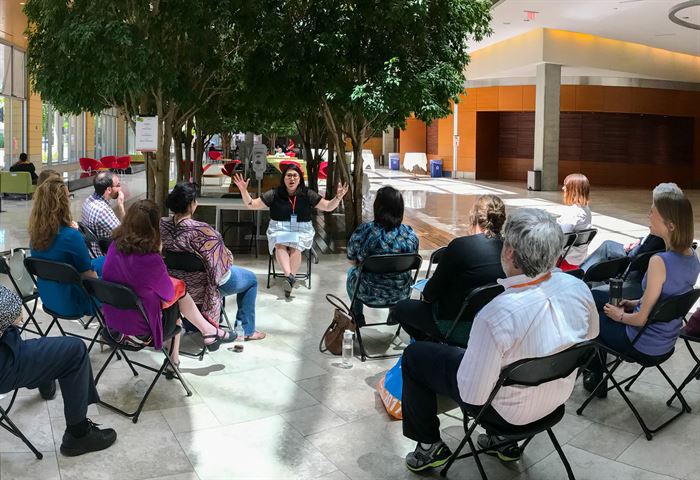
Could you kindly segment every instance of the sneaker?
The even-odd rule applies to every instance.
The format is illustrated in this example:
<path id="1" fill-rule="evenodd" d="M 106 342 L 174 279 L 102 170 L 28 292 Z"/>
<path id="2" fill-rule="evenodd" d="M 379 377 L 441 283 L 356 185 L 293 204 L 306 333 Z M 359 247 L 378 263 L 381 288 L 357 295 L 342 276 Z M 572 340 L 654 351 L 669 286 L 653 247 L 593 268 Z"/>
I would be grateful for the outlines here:
<path id="1" fill-rule="evenodd" d="M 583 372 L 583 385 L 585 390 L 589 392 L 595 392 L 597 398 L 606 398 L 608 393 L 607 386 L 607 382 L 606 382 L 596 389 L 596 388 L 601 382 L 604 375 L 595 373 L 589 371 Z"/>
<path id="2" fill-rule="evenodd" d="M 56 386 L 56 380 L 54 379 L 49 383 L 42 385 L 38 387 L 41 397 L 45 400 L 52 400 L 55 396 L 57 387 Z"/>
<path id="3" fill-rule="evenodd" d="M 407 454 L 405 460 L 408 469 L 414 472 L 419 472 L 431 468 L 436 468 L 445 464 L 449 459 L 452 453 L 448 446 L 443 442 L 441 441 L 434 444 L 427 450 L 423 449 L 420 444 L 417 445 L 415 450 Z"/>
<path id="4" fill-rule="evenodd" d="M 60 452 L 65 456 L 78 456 L 90 452 L 103 450 L 109 447 L 116 441 L 117 435 L 114 429 L 108 428 L 100 429 L 97 424 L 88 419 L 89 429 L 85 436 L 77 438 L 66 431 L 63 436 L 62 443 L 60 447 Z"/>
<path id="5" fill-rule="evenodd" d="M 503 462 L 512 462 L 520 460 L 521 456 L 521 451 L 516 441 L 494 448 L 492 446 L 500 444 L 504 442 L 504 437 L 494 435 L 480 434 L 477 441 L 478 445 L 489 455 L 496 456 Z"/>

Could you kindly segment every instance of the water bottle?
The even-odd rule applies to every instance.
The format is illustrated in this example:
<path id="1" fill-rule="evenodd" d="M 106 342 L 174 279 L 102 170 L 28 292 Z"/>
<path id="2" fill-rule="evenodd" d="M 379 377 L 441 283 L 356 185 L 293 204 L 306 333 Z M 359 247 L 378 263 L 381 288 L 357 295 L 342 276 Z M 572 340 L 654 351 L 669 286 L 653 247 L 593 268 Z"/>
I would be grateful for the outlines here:
<path id="1" fill-rule="evenodd" d="M 236 337 L 233 343 L 233 348 L 234 352 L 242 352 L 244 348 L 244 340 L 245 334 L 241 323 L 237 323 L 235 327 L 235 331 Z"/>
<path id="2" fill-rule="evenodd" d="M 352 366 L 350 362 L 353 356 L 353 344 L 354 346 L 353 332 L 350 330 L 345 330 L 343 337 L 342 352 L 342 364 L 343 368 L 351 368 Z"/>
<path id="3" fill-rule="evenodd" d="M 622 300 L 623 292 L 623 287 L 624 283 L 623 279 L 619 278 L 611 278 L 609 281 L 609 303 L 615 306 L 619 306 Z"/>

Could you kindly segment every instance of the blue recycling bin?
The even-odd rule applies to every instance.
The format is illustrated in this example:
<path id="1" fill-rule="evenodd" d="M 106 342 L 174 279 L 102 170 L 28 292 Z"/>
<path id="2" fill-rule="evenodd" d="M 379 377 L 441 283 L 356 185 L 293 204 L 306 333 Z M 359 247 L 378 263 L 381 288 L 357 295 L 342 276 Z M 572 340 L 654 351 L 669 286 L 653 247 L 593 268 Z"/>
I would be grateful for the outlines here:
<path id="1" fill-rule="evenodd" d="M 389 166 L 390 170 L 400 170 L 400 154 L 398 153 L 389 153 Z"/>
<path id="2" fill-rule="evenodd" d="M 439 178 L 443 177 L 443 161 L 441 160 L 430 160 L 430 173 L 432 178 Z"/>

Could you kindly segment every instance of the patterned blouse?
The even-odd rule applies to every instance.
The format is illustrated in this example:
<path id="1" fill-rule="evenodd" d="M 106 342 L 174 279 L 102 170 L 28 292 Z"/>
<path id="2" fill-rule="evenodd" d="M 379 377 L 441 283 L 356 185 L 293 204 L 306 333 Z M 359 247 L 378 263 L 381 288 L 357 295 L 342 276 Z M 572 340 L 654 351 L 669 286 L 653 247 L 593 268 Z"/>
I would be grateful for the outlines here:
<path id="1" fill-rule="evenodd" d="M 369 222 L 359 226 L 352 235 L 347 245 L 347 259 L 361 263 L 367 256 L 396 253 L 418 253 L 419 240 L 411 227 L 403 224 L 396 228 L 388 231 L 374 222 Z M 410 293 L 411 280 L 412 280 L 410 272 L 399 274 L 382 275 L 372 274 L 363 274 L 364 281 L 360 284 L 358 295 L 364 304 L 392 304 L 407 297 Z M 351 267 L 348 276 L 349 291 L 354 291 L 358 276 L 357 267 Z"/>
<path id="2" fill-rule="evenodd" d="M 20 316 L 22 303 L 19 297 L 4 286 L 0 286 L 0 337 L 9 328 L 13 325 L 15 320 Z"/>
<path id="3" fill-rule="evenodd" d="M 220 319 L 220 313 L 221 295 L 218 288 L 219 280 L 231 269 L 233 262 L 233 255 L 225 246 L 221 235 L 213 228 L 209 224 L 191 219 L 185 219 L 176 224 L 173 217 L 166 217 L 161 219 L 160 226 L 163 250 L 195 253 L 202 258 L 207 268 L 207 272 L 187 272 L 176 270 L 169 270 L 169 274 L 176 278 L 182 279 L 186 284 L 189 293 L 204 315 L 217 325 Z"/>

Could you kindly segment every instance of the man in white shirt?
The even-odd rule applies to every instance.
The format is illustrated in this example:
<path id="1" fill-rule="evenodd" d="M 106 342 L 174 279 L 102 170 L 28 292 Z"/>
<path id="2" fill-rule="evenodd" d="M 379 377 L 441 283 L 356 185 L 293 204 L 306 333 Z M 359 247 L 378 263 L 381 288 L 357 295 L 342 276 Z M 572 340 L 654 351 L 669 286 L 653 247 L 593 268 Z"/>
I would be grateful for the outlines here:
<path id="1" fill-rule="evenodd" d="M 597 337 L 599 329 L 597 310 L 589 289 L 582 281 L 553 268 L 563 246 L 564 236 L 554 217 L 545 211 L 536 209 L 519 209 L 510 215 L 505 224 L 501 262 L 507 278 L 499 281 L 506 290 L 481 310 L 474 320 L 467 349 L 419 341 L 405 350 L 402 361 L 403 383 L 402 407 L 404 435 L 418 442 L 415 451 L 407 454 L 406 463 L 410 470 L 419 471 L 443 465 L 452 453 L 441 440 L 437 412 L 437 394 L 449 396 L 470 414 L 475 415 L 486 402 L 504 367 L 521 359 L 546 356 L 564 350 L 573 345 Z M 524 425 L 538 420 L 552 412 L 568 399 L 573 389 L 576 373 L 567 378 L 553 381 L 536 387 L 504 386 L 495 397 L 488 415 L 490 423 Z M 516 443 L 488 452 L 505 461 L 519 460 L 520 452 Z M 496 443 L 495 437 L 480 434 L 479 443 L 484 449 Z"/>

